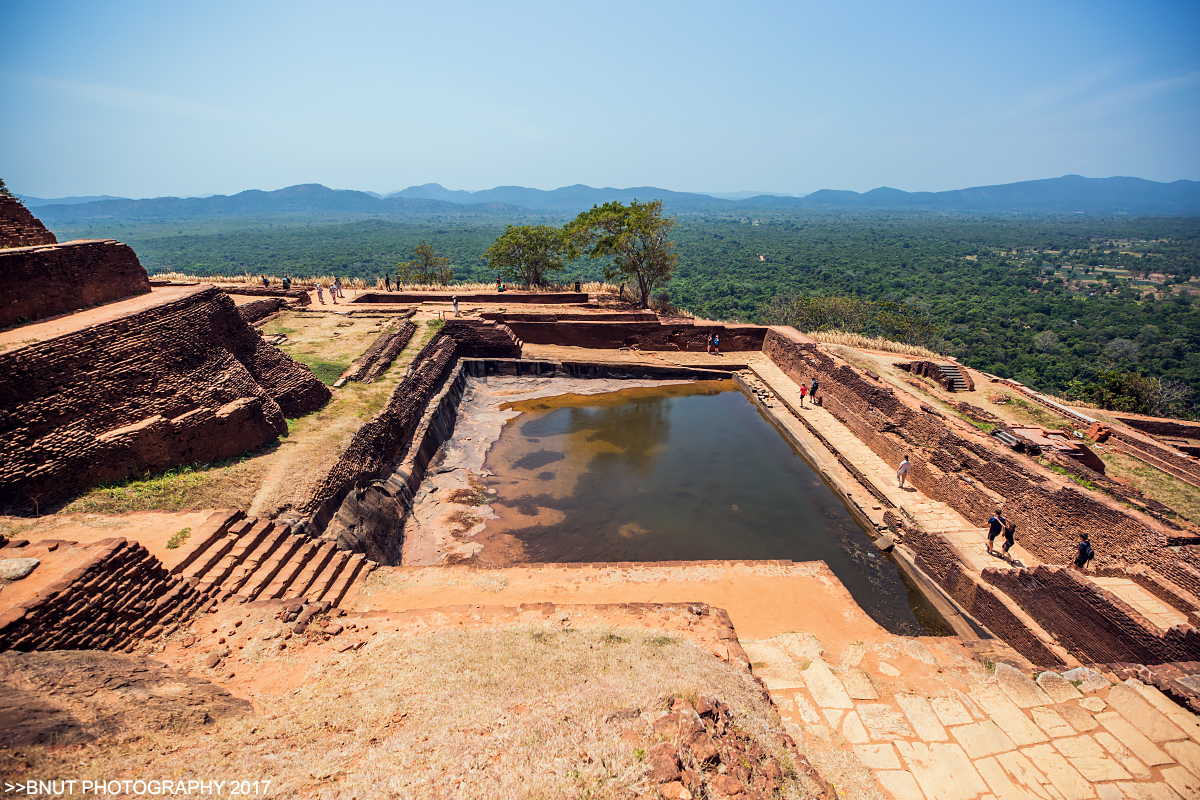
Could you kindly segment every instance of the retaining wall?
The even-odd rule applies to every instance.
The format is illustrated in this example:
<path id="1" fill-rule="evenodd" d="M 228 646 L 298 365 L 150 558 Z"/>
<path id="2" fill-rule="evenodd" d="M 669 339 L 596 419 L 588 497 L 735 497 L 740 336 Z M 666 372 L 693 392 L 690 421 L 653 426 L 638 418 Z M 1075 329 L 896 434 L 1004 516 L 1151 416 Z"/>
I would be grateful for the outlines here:
<path id="1" fill-rule="evenodd" d="M 203 604 L 211 601 L 213 595 L 202 593 L 177 576 L 170 575 L 162 563 L 139 543 L 113 537 L 93 545 L 95 556 L 25 603 L 0 614 L 0 650 L 72 650 L 95 649 L 132 651 L 134 644 L 143 637 L 152 638 L 171 630 Z"/>
<path id="2" fill-rule="evenodd" d="M 277 312 L 286 304 L 282 298 L 265 298 L 263 299 L 243 304 L 237 307 L 239 314 L 246 323 L 253 324 Z"/>
<path id="3" fill-rule="evenodd" d="M 0 310 L 0 327 L 62 314 L 149 292 L 150 284 L 146 273 L 132 248 L 113 240 L 79 240 L 60 245 L 0 249 L 0 272 L 6 288 Z"/>
<path id="4" fill-rule="evenodd" d="M 525 343 L 584 347 L 594 349 L 618 349 L 624 347 L 633 347 L 648 351 L 682 351 L 705 352 L 708 336 L 715 331 L 720 337 L 721 352 L 761 351 L 768 328 L 756 326 L 697 325 L 680 323 L 640 322 L 587 322 L 579 321 L 527 322 L 505 320 L 512 332 Z"/>
<path id="5" fill-rule="evenodd" d="M 451 303 L 456 295 L 460 304 L 485 303 L 567 305 L 581 305 L 589 303 L 589 295 L 585 293 L 528 293 L 514 292 L 461 294 L 445 293 L 410 293 L 377 291 L 362 293 L 350 301 L 351 304 L 367 304 L 378 303 L 395 304 L 418 303 Z"/>
<path id="6" fill-rule="evenodd" d="M 984 569 L 981 578 L 1004 591 L 1065 647 L 1083 660 L 1094 663 L 1133 661 L 1149 664 L 1200 659 L 1200 633 L 1192 626 L 1177 626 L 1166 631 L 1159 629 L 1122 600 L 1068 568 L 1043 565 L 1032 569 Z"/>
<path id="7" fill-rule="evenodd" d="M 406 319 L 397 327 L 389 329 L 380 335 L 368 348 L 355 364 L 347 379 L 370 383 L 387 369 L 408 343 L 416 330 L 416 325 Z"/>
<path id="8" fill-rule="evenodd" d="M 171 302 L 72 333 L 1 354 L 0 361 L 0 439 L 9 445 L 0 450 L 0 510 L 21 513 L 44 511 L 94 485 L 186 463 L 205 463 L 257 448 L 287 432 L 285 418 L 298 416 L 324 406 L 331 394 L 309 370 L 269 344 L 243 321 L 230 298 L 211 286 Z"/>

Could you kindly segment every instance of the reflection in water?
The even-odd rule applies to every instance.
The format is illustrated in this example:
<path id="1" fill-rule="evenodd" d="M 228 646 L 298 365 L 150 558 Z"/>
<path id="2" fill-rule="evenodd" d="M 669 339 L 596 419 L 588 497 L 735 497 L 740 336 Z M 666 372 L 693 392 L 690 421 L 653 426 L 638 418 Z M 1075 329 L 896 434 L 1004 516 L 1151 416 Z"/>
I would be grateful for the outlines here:
<path id="1" fill-rule="evenodd" d="M 519 541 L 517 560 L 562 562 L 734 559 L 824 560 L 865 610 L 891 632 L 926 634 L 909 605 L 909 594 L 891 562 L 875 548 L 840 501 L 730 380 L 624 390 L 602 395 L 566 395 L 511 404 L 511 409 L 524 412 L 507 424 L 488 456 L 489 485 L 498 491 L 492 506 L 501 519 L 488 527 Z"/>

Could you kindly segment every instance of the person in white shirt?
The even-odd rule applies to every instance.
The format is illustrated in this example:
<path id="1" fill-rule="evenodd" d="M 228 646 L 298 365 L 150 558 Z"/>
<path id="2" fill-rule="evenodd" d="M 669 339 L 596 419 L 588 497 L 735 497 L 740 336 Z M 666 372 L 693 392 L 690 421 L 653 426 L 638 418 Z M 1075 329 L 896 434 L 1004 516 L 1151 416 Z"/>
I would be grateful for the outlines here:
<path id="1" fill-rule="evenodd" d="M 904 488 L 905 481 L 911 467 L 909 456 L 907 453 L 899 466 L 896 474 L 899 488 Z"/>

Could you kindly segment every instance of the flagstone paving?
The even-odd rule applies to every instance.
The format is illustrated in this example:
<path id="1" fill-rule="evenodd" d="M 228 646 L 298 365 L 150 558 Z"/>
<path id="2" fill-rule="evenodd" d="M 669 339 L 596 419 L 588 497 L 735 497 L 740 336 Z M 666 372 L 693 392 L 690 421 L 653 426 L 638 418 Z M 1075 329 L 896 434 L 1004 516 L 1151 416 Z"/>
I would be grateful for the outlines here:
<path id="1" fill-rule="evenodd" d="M 843 647 L 843 653 L 829 653 L 810 636 L 803 652 L 791 646 L 798 634 L 785 634 L 767 639 L 741 641 L 758 676 L 763 677 L 791 735 L 806 742 L 821 773 L 835 783 L 854 783 L 855 768 L 870 770 L 882 791 L 879 796 L 905 800 L 1036 800 L 1139 799 L 1192 800 L 1200 797 L 1200 719 L 1153 688 L 1134 680 L 1113 684 L 1096 673 L 1078 687 L 1058 673 L 1041 673 L 1037 681 L 1002 662 L 990 671 L 955 647 L 941 646 L 936 639 L 894 639 Z M 897 666 L 899 675 L 889 675 L 882 666 Z"/>

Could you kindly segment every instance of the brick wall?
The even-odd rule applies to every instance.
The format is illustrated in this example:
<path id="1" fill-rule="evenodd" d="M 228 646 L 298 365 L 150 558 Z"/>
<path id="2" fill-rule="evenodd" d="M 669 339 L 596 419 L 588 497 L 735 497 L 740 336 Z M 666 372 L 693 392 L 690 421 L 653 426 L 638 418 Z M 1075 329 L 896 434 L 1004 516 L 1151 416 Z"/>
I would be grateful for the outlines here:
<path id="1" fill-rule="evenodd" d="M 565 321 L 523 322 L 505 318 L 505 322 L 517 337 L 526 343 L 585 347 L 597 349 L 615 349 L 634 346 L 647 351 L 682 351 L 705 352 L 707 337 L 714 331 L 719 334 L 721 352 L 760 351 L 768 329 L 758 326 L 699 325 L 651 322 L 599 322 Z"/>
<path id="2" fill-rule="evenodd" d="M 1149 664 L 1200 659 L 1200 633 L 1192 626 L 1178 626 L 1166 631 L 1159 629 L 1122 600 L 1068 568 L 1043 565 L 1033 569 L 985 569 L 982 574 L 984 580 L 996 586 L 1018 602 L 1022 608 L 1065 647 L 1083 661 L 1094 663 L 1133 661 Z"/>
<path id="3" fill-rule="evenodd" d="M 89 561 L 46 588 L 28 602 L 0 613 L 0 650 L 72 650 L 95 649 L 132 651 L 134 644 L 143 637 L 152 638 L 171 630 L 212 598 L 167 571 L 160 561 L 141 545 L 121 538 L 105 539 L 92 547 L 97 553 Z"/>
<path id="4" fill-rule="evenodd" d="M 520 344 L 511 328 L 502 322 L 452 319 L 447 320 L 443 329 L 446 334 L 453 337 L 458 343 L 460 357 L 489 358 L 519 358 L 521 354 Z"/>
<path id="5" fill-rule="evenodd" d="M 282 298 L 265 298 L 263 299 L 243 304 L 237 307 L 240 317 L 250 325 L 277 312 L 286 304 Z"/>
<path id="6" fill-rule="evenodd" d="M 389 329 L 380 335 L 368 348 L 355 364 L 351 372 L 347 375 L 347 379 L 370 383 L 387 369 L 408 343 L 416 330 L 416 325 L 406 319 L 397 327 Z"/>
<path id="7" fill-rule="evenodd" d="M 1154 436 L 1180 437 L 1194 439 L 1200 439 L 1200 423 L 1190 423 L 1158 418 L 1116 417 L 1118 421 L 1138 430 Z"/>
<path id="8" fill-rule="evenodd" d="M 266 342 L 241 319 L 230 298 L 213 287 L 202 287 L 181 299 L 56 338 L 0 354 L 0 439 L 8 445 L 0 450 L 0 510 L 21 513 L 44 512 L 91 486 L 185 463 L 208 462 L 258 448 L 286 431 L 285 420 L 322 407 L 331 394 L 306 368 Z"/>
<path id="9" fill-rule="evenodd" d="M 57 238 L 16 198 L 0 196 L 0 248 L 33 246 L 57 244 Z"/>
<path id="10" fill-rule="evenodd" d="M 34 320 L 106 303 L 151 291 L 147 275 L 132 248 L 111 240 L 81 240 L 59 245 L 0 249 L 0 278 L 6 287 L 0 309 L 0 327 L 16 324 L 24 320 Z"/>

